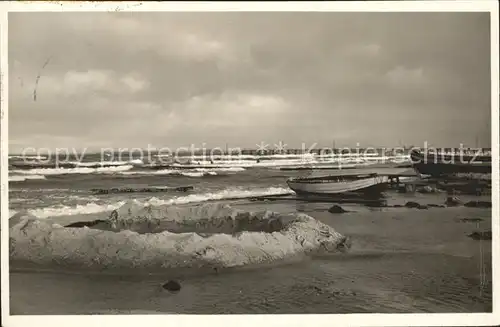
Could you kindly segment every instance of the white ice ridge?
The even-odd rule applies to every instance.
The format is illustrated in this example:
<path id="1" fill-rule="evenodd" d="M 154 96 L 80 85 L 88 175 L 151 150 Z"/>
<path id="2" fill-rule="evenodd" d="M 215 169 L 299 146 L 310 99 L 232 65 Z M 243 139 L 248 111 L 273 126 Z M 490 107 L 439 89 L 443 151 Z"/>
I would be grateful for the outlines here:
<path id="1" fill-rule="evenodd" d="M 294 258 L 314 252 L 336 252 L 346 247 L 346 238 L 330 227 L 305 214 L 282 214 L 268 211 L 254 212 L 238 210 L 222 204 L 206 204 L 194 207 L 175 207 L 169 206 L 145 207 L 130 202 L 118 210 L 118 223 L 109 230 L 101 230 L 90 228 L 67 228 L 28 216 L 16 215 L 10 219 L 10 259 L 41 264 L 54 264 L 74 267 L 107 269 L 140 268 L 188 268 L 217 267 L 221 268 L 266 263 Z M 137 231 L 146 226 L 151 229 L 146 234 Z M 171 230 L 161 229 L 162 224 Z M 187 232 L 180 232 L 183 228 Z"/>

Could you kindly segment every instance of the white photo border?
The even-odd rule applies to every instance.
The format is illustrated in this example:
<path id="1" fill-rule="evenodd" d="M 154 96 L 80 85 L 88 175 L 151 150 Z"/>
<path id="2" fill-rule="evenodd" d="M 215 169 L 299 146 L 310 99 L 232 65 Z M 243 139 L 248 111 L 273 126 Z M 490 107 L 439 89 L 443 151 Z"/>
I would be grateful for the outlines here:
<path id="1" fill-rule="evenodd" d="M 122 327 L 145 325 L 149 327 L 169 324 L 181 327 L 200 325 L 208 325 L 219 326 L 223 324 L 247 327 L 263 324 L 294 327 L 310 325 L 321 326 L 461 326 L 469 325 L 476 326 L 500 325 L 500 282 L 493 283 L 493 313 L 413 314 L 359 314 L 289 315 L 92 315 L 25 315 L 10 315 L 9 297 L 8 206 L 8 49 L 8 12 L 96 12 L 207 11 L 298 11 L 369 12 L 490 12 L 491 36 L 491 100 L 493 173 L 492 184 L 492 230 L 493 234 L 492 247 L 492 279 L 498 281 L 500 253 L 499 239 L 500 235 L 499 208 L 499 94 L 499 32 L 498 1 L 472 0 L 470 1 L 378 1 L 336 2 L 151 2 L 0 2 L 1 100 L 1 171 L 0 175 L 1 191 L 0 211 L 1 223 L 1 275 L 2 325 L 7 327 L 46 326 L 61 326 L 116 325 Z"/>

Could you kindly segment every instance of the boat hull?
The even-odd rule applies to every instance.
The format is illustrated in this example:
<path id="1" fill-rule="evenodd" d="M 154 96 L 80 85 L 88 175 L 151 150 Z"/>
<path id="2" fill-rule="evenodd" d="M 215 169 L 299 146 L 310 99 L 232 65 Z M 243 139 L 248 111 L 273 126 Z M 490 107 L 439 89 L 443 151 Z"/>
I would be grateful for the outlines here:
<path id="1" fill-rule="evenodd" d="M 425 155 L 420 152 L 415 151 L 410 154 L 413 167 L 418 173 L 435 177 L 440 176 L 452 175 L 464 173 L 470 173 L 491 174 L 492 170 L 491 163 L 491 157 L 487 157 L 483 156 L 475 159 L 473 156 L 459 156 L 461 155 L 454 156 L 446 155 L 442 156 L 429 154 Z M 479 161 L 480 159 L 484 161 Z"/>
<path id="2" fill-rule="evenodd" d="M 308 180 L 291 180 L 287 181 L 288 186 L 298 195 L 304 197 L 336 197 L 340 198 L 359 197 L 364 197 L 379 196 L 388 188 L 388 178 L 385 176 L 376 176 L 357 180 L 341 182 L 333 181 L 308 182 Z"/>

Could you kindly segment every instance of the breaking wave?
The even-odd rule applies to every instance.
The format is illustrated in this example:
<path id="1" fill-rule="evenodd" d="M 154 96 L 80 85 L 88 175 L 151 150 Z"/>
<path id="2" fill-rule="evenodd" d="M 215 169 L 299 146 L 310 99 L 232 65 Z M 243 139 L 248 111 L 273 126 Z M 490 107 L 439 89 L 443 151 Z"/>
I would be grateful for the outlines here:
<path id="1" fill-rule="evenodd" d="M 62 216 L 81 215 L 94 214 L 103 212 L 110 211 L 117 209 L 123 205 L 126 201 L 122 201 L 112 204 L 98 204 L 93 202 L 86 204 L 79 204 L 75 206 L 66 206 L 62 205 L 51 207 L 32 209 L 27 210 L 27 212 L 35 217 L 40 218 L 44 218 Z"/>
<path id="2" fill-rule="evenodd" d="M 151 170 L 129 171 L 118 172 L 122 175 L 140 175 L 144 176 L 155 175 L 170 175 L 191 177 L 195 177 L 214 176 L 223 174 L 228 173 L 233 173 L 238 172 L 245 171 L 245 169 L 240 167 L 224 167 L 220 168 L 213 168 L 209 169 L 205 168 L 195 168 L 183 170 L 181 169 L 173 169 Z"/>
<path id="3" fill-rule="evenodd" d="M 23 175 L 41 175 L 45 176 L 52 175 L 80 174 L 106 173 L 113 173 L 126 171 L 131 169 L 134 167 L 131 165 L 122 165 L 120 166 L 114 166 L 94 168 L 83 167 L 79 168 L 43 168 L 24 170 L 12 170 L 11 172 L 16 174 Z"/>
<path id="4" fill-rule="evenodd" d="M 148 171 L 128 171 L 120 172 L 121 175 L 133 176 L 134 175 L 148 176 L 161 175 L 173 175 L 177 176 L 196 177 L 212 176 L 217 175 L 217 173 L 213 171 L 200 172 L 194 171 L 187 171 L 167 169 L 162 169 L 164 170 Z"/>
<path id="5" fill-rule="evenodd" d="M 144 164 L 142 160 L 140 159 L 133 159 L 135 160 L 125 161 L 113 161 L 93 162 L 75 162 L 74 164 L 78 167 L 89 167 L 93 168 L 104 167 L 121 166 L 134 165 L 142 165 Z"/>
<path id="6" fill-rule="evenodd" d="M 221 167 L 217 168 L 214 168 L 209 170 L 205 168 L 196 168 L 192 169 L 195 171 L 202 172 L 210 171 L 219 172 L 238 172 L 245 171 L 246 169 L 242 167 Z"/>
<path id="7" fill-rule="evenodd" d="M 322 164 L 326 163 L 335 164 L 342 163 L 363 164 L 386 163 L 403 162 L 407 161 L 407 156 L 382 156 L 374 154 L 368 154 L 362 155 L 358 154 L 344 155 L 327 155 L 304 154 L 300 155 L 282 155 L 260 156 L 237 156 L 208 160 L 204 157 L 200 156 L 196 157 L 188 157 L 178 158 L 176 162 L 171 163 L 171 166 L 177 168 L 191 168 L 198 165 L 204 168 L 232 167 L 251 168 L 268 168 L 286 166 L 313 164 Z"/>
<path id="8" fill-rule="evenodd" d="M 11 182 L 20 182 L 28 180 L 44 180 L 46 179 L 45 176 L 41 175 L 27 175 L 23 176 L 19 175 L 12 175 L 8 177 L 8 181 Z"/>
<path id="9" fill-rule="evenodd" d="M 220 200 L 233 200 L 249 198 L 261 196 L 278 195 L 284 195 L 294 193 L 290 189 L 279 187 L 269 187 L 271 188 L 246 190 L 242 189 L 228 189 L 216 192 L 210 193 L 193 194 L 185 196 L 164 200 L 156 198 L 149 199 L 147 203 L 154 205 L 169 205 L 182 204 Z"/>
<path id="10" fill-rule="evenodd" d="M 305 157 L 307 158 L 284 160 L 269 160 L 253 161 L 245 160 L 223 161 L 217 161 L 213 162 L 209 161 L 193 161 L 189 163 L 173 163 L 171 166 L 175 168 L 184 168 L 189 169 L 198 166 L 203 166 L 199 168 L 211 169 L 244 168 L 262 168 L 293 165 L 308 163 L 312 163 L 317 162 L 309 157 Z"/>
<path id="11" fill-rule="evenodd" d="M 286 188 L 276 187 L 257 189 L 248 190 L 235 188 L 209 193 L 192 194 L 185 196 L 181 196 L 168 199 L 161 199 L 154 197 L 144 202 L 133 200 L 136 203 L 142 205 L 170 205 L 183 204 L 221 200 L 233 200 L 242 199 L 260 196 L 290 194 L 290 190 Z M 93 202 L 83 205 L 71 206 L 59 206 L 33 209 L 29 209 L 28 213 L 38 218 L 43 218 L 72 215 L 92 214 L 111 211 L 119 208 L 125 204 L 125 200 L 111 204 L 98 204 Z"/>
<path id="12" fill-rule="evenodd" d="M 181 172 L 180 175 L 188 177 L 200 177 L 209 176 L 213 176 L 217 175 L 217 173 L 212 171 L 209 171 L 205 172 Z"/>
<path id="13" fill-rule="evenodd" d="M 47 158 L 47 156 L 35 155 L 11 155 L 7 157 L 9 158 L 7 159 L 22 159 L 39 160 L 46 160 Z"/>
<path id="14" fill-rule="evenodd" d="M 69 228 L 31 217 L 16 217 L 11 219 L 9 236 L 10 246 L 10 259 L 38 264 L 56 264 L 62 266 L 105 269 L 124 269 L 131 268 L 148 269 L 183 268 L 226 268 L 274 262 L 298 257 L 317 252 L 335 252 L 349 247 L 346 238 L 330 227 L 305 214 L 281 214 L 269 211 L 253 212 L 238 210 L 226 205 L 216 204 L 208 204 L 187 208 L 165 206 L 155 207 L 146 207 L 133 203 L 129 203 L 117 211 L 116 227 L 111 229 L 79 228 Z"/>

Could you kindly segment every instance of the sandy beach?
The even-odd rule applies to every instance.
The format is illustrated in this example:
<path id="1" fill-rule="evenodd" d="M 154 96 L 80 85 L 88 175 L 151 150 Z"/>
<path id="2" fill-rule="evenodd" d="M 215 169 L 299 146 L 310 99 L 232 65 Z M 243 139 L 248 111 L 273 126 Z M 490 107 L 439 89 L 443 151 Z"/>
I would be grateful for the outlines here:
<path id="1" fill-rule="evenodd" d="M 339 214 L 328 213 L 331 204 L 282 201 L 251 202 L 241 200 L 224 202 L 232 207 L 247 211 L 268 210 L 283 213 L 305 213 L 351 239 L 351 248 L 345 252 L 322 253 L 229 269 L 220 269 L 216 272 L 206 269 L 148 270 L 93 271 L 62 269 L 56 265 L 35 266 L 11 262 L 11 314 L 170 313 L 313 313 L 392 312 L 410 313 L 425 312 L 490 312 L 492 307 L 491 286 L 491 241 L 476 241 L 467 236 L 473 231 L 491 229 L 491 209 L 458 207 L 420 209 L 398 208 L 370 208 L 353 204 L 341 206 L 350 212 Z M 446 197 L 441 194 L 421 194 L 403 195 L 394 193 L 390 199 L 389 206 L 412 201 L 424 204 L 443 204 Z M 161 288 L 161 284 L 170 279 L 180 280 L 182 291 L 175 295 Z M 54 220 L 64 223 L 74 221 L 76 217 L 62 216 Z M 471 196 L 470 199 L 488 199 Z"/>

